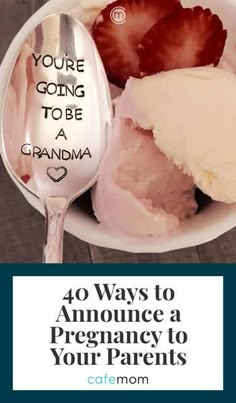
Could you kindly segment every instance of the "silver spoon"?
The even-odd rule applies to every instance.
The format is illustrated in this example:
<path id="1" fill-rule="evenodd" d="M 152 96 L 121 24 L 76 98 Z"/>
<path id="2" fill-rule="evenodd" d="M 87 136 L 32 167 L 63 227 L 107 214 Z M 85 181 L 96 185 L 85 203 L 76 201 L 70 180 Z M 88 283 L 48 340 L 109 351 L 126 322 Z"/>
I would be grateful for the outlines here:
<path id="1" fill-rule="evenodd" d="M 76 20 L 65 14 L 56 14 L 46 18 L 34 29 L 21 48 L 10 76 L 3 105 L 1 124 L 2 157 L 7 168 L 19 183 L 42 200 L 45 206 L 47 235 L 44 251 L 44 263 L 61 263 L 63 254 L 63 234 L 65 214 L 72 201 L 86 191 L 95 183 L 111 130 L 112 109 L 108 84 L 105 72 L 94 42 L 85 27 Z M 18 126 L 13 130 L 12 124 L 15 119 Z"/>

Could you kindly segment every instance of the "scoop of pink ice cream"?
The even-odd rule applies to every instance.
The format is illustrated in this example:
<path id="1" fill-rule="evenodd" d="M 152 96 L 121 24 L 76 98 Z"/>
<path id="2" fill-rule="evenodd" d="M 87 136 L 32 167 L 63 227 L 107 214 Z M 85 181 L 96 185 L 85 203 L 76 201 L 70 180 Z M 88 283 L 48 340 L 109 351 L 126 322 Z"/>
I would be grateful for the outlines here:
<path id="1" fill-rule="evenodd" d="M 119 112 L 125 108 L 127 96 L 125 91 L 117 105 L 113 136 L 101 168 L 98 182 L 93 192 L 93 206 L 95 214 L 99 222 L 113 230 L 138 236 L 147 235 L 160 236 L 174 231 L 182 220 L 193 215 L 196 211 L 197 205 L 194 198 L 194 186 L 191 178 L 183 173 L 170 161 L 160 151 L 155 144 L 151 132 L 135 127 L 131 119 L 122 117 Z"/>

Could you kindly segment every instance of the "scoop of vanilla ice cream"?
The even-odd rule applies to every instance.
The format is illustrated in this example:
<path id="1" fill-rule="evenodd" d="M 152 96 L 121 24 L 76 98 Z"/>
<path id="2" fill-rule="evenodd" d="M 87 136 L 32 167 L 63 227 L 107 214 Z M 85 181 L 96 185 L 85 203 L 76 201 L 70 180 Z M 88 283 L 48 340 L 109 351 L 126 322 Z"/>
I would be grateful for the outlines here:
<path id="1" fill-rule="evenodd" d="M 232 73 L 212 67 L 200 67 L 198 68 L 180 69 L 162 73 L 141 79 L 130 79 L 125 90 L 129 95 L 130 99 L 128 103 L 132 109 L 134 118 L 143 129 L 153 130 L 156 144 L 164 154 L 186 173 L 192 176 L 195 184 L 205 193 L 215 200 L 227 203 L 236 202 L 236 78 Z M 130 116 L 129 108 L 122 111 L 123 116 Z"/>

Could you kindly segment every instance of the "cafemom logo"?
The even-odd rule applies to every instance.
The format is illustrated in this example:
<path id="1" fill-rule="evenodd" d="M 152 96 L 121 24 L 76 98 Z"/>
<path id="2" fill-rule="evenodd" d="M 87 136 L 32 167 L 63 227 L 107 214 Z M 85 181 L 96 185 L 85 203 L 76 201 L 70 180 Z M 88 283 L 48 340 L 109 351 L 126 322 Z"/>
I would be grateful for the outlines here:
<path id="1" fill-rule="evenodd" d="M 126 9 L 123 7 L 122 7 L 118 6 L 120 7 L 115 7 L 111 10 L 110 15 L 111 21 L 116 24 L 120 25 L 125 23 L 126 21 Z"/>

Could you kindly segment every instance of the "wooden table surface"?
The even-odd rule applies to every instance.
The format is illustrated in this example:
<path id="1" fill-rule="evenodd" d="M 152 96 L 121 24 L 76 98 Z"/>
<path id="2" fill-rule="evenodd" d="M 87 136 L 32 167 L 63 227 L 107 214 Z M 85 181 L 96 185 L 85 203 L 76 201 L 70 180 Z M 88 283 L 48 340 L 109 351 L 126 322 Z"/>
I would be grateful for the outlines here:
<path id="1" fill-rule="evenodd" d="M 1 162 L 0 177 L 0 263 L 21 263 L 40 262 L 41 260 L 44 231 L 44 218 L 28 204 L 22 195 L 10 179 Z M 119 263 L 192 263 L 231 263 L 236 261 L 236 249 L 235 245 L 236 229 L 233 230 L 214 241 L 198 247 L 161 254 L 133 254 L 107 249 L 99 248 L 85 243 L 66 233 L 64 241 L 64 261 L 67 263 L 86 263 L 90 262 L 99 263 Z M 0 0 L 0 62 L 10 43 L 14 36 L 28 18 L 41 6 L 47 1 L 44 0 Z"/>

